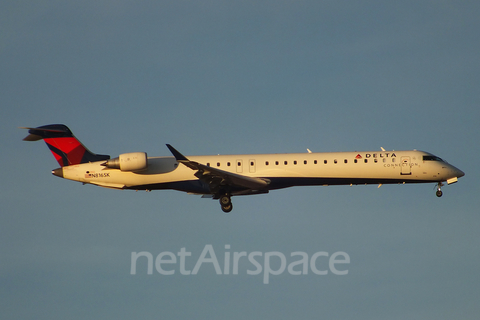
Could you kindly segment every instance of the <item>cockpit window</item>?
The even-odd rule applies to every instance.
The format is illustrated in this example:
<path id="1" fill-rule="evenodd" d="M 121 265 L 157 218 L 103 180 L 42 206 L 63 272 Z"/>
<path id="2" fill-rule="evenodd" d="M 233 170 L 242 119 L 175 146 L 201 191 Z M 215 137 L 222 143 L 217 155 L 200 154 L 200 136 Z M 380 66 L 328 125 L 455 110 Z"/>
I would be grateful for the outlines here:
<path id="1" fill-rule="evenodd" d="M 442 159 L 436 156 L 430 155 L 424 155 L 423 157 L 423 161 L 443 161 Z"/>

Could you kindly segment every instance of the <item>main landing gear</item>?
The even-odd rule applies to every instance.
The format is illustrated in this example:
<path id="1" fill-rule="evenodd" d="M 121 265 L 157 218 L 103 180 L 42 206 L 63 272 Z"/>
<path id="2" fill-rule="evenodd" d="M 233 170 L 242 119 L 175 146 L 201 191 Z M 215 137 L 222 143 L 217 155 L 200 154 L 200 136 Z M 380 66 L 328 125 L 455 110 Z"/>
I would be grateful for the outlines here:
<path id="1" fill-rule="evenodd" d="M 441 188 L 443 185 L 440 181 L 437 186 L 436 196 L 439 197 L 440 197 L 443 195 L 443 191 L 442 193 Z"/>
<path id="2" fill-rule="evenodd" d="M 222 195 L 221 195 L 219 199 L 220 204 L 223 211 L 223 212 L 228 213 L 232 211 L 233 207 L 230 195 L 226 194 Z"/>

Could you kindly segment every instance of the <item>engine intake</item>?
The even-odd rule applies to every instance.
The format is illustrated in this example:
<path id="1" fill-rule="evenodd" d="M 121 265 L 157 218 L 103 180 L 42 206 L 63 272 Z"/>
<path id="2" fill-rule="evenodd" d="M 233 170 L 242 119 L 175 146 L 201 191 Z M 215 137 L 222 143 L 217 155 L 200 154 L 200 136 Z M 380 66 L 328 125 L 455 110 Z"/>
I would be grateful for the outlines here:
<path id="1" fill-rule="evenodd" d="M 122 171 L 140 171 L 145 169 L 148 167 L 147 156 L 146 152 L 135 152 L 133 153 L 127 153 L 119 155 L 119 157 L 112 159 L 110 159 L 103 163 L 102 165 L 108 168 L 116 169 L 120 169 Z"/>

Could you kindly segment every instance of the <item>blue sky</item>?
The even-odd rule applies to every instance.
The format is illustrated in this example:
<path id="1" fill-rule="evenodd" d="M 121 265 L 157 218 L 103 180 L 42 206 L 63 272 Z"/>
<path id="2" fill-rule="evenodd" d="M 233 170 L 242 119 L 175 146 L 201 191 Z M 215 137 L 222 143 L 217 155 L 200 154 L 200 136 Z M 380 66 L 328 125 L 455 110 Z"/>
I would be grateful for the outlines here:
<path id="1" fill-rule="evenodd" d="M 322 317 L 333 319 L 478 318 L 479 266 L 478 167 L 474 162 L 480 155 L 476 142 L 480 137 L 479 48 L 479 3 L 472 1 L 355 2 L 351 1 L 151 1 L 5 1 L 0 4 L 0 86 L 2 153 L 2 178 L 0 238 L 0 313 L 3 318 L 42 319 L 60 318 L 77 319 L 184 318 L 217 319 L 281 319 Z M 274 191 L 267 195 L 233 198 L 235 209 L 229 216 L 222 213 L 217 202 L 174 191 L 134 192 L 104 189 L 60 179 L 50 174 L 58 165 L 43 142 L 29 143 L 20 141 L 27 133 L 16 127 L 45 125 L 64 122 L 91 151 L 115 156 L 127 152 L 144 151 L 153 157 L 170 155 L 164 144 L 169 143 L 186 155 L 217 154 L 306 152 L 306 147 L 315 152 L 392 149 L 421 149 L 442 157 L 467 173 L 457 184 L 444 187 L 444 197 L 437 199 L 433 184 L 400 186 L 306 187 Z M 348 276 L 290 275 L 271 276 L 269 284 L 263 284 L 261 275 L 247 275 L 245 265 L 238 275 L 218 275 L 208 263 L 194 276 L 149 274 L 139 265 L 137 275 L 130 275 L 131 252 L 179 252 L 182 247 L 193 254 L 186 267 L 193 269 L 196 260 L 206 245 L 211 244 L 221 261 L 227 244 L 232 252 L 280 252 L 288 257 L 291 252 L 347 252 L 351 259 Z"/>

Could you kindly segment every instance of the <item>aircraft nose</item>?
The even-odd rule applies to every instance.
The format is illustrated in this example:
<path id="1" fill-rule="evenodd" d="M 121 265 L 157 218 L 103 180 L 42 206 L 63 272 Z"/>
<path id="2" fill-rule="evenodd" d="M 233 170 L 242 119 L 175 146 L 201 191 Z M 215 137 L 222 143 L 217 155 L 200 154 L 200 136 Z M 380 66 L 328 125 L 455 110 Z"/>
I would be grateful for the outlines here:
<path id="1" fill-rule="evenodd" d="M 453 176 L 459 178 L 464 176 L 466 174 L 463 171 L 454 166 L 450 166 L 452 167 L 450 168 Z"/>

